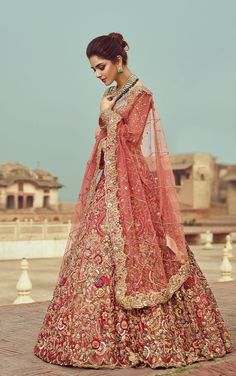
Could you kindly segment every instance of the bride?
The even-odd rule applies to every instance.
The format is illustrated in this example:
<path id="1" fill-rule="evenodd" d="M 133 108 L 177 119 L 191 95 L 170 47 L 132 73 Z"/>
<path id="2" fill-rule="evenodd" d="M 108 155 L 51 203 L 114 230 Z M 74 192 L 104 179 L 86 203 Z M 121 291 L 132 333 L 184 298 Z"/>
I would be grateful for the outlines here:
<path id="1" fill-rule="evenodd" d="M 47 362 L 60 365 L 91 368 L 166 367 L 180 367 L 198 361 L 221 357 L 232 350 L 231 339 L 212 292 L 185 239 L 174 177 L 164 133 L 152 93 L 128 67 L 127 60 L 128 44 L 118 32 L 94 38 L 88 45 L 86 53 L 91 67 L 97 78 L 107 86 L 100 105 L 100 112 L 95 135 L 95 143 L 87 164 L 79 194 L 57 282 L 34 348 L 35 355 Z M 109 87 L 115 81 L 117 85 Z"/>

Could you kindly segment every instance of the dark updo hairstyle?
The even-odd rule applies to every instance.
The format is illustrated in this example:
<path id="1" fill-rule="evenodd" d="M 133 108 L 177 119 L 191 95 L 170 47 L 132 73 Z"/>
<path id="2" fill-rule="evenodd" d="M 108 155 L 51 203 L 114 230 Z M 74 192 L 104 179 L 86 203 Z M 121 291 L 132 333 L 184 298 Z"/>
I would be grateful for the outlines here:
<path id="1" fill-rule="evenodd" d="M 122 60 L 124 65 L 127 65 L 128 58 L 126 50 L 130 49 L 129 48 L 128 43 L 124 40 L 122 34 L 113 32 L 106 35 L 99 36 L 90 41 L 87 47 L 86 52 L 87 57 L 89 58 L 94 55 L 98 56 L 105 59 L 110 60 L 114 63 L 117 61 L 117 55 L 122 55 Z"/>

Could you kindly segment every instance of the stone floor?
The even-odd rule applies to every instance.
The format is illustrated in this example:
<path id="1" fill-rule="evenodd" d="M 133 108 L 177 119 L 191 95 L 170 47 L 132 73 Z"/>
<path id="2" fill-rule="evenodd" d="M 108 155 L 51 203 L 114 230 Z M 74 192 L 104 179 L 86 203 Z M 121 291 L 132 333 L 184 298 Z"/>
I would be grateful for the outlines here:
<path id="1" fill-rule="evenodd" d="M 33 353 L 33 348 L 35 341 L 49 302 L 15 305 L 0 306 L 1 338 L 0 350 L 1 366 L 0 374 L 3 376 L 67 376 L 71 375 L 96 376 L 144 376 L 173 375 L 181 373 L 188 376 L 236 376 L 236 350 L 222 358 L 213 360 L 195 363 L 187 367 L 181 368 L 172 368 L 167 370 L 146 368 L 142 369 L 122 369 L 108 370 L 104 369 L 98 370 L 69 367 L 64 367 L 47 363 L 36 357 Z M 234 343 L 236 343 L 236 324 L 235 320 L 236 302 L 236 282 L 212 283 L 210 284 L 218 303 L 219 307 L 232 336 Z"/>
<path id="2" fill-rule="evenodd" d="M 31 295 L 34 301 L 38 302 L 51 299 L 53 289 L 56 283 L 61 262 L 61 258 L 45 258 L 43 259 L 29 259 L 29 269 L 28 273 L 33 286 Z M 2 260 L 0 263 L 0 306 L 13 303 L 17 295 L 16 284 L 20 275 L 20 260 Z M 200 246 L 192 245 L 191 248 L 194 252 L 197 261 L 207 278 L 209 282 L 217 282 L 220 276 L 220 265 L 222 261 L 222 244 L 214 244 L 212 250 L 205 250 Z M 236 245 L 235 243 L 232 253 L 234 257 L 230 260 L 233 268 L 232 273 L 232 277 L 236 280 Z"/>
<path id="3" fill-rule="evenodd" d="M 140 369 L 110 370 L 98 370 L 63 367 L 46 363 L 36 357 L 33 353 L 33 347 L 50 299 L 62 259 L 35 259 L 29 260 L 30 265 L 29 274 L 33 284 L 32 297 L 37 302 L 29 304 L 11 305 L 16 296 L 15 286 L 20 274 L 19 261 L 0 261 L 0 268 L 0 311 L 0 376 L 34 376 L 38 375 L 61 376 L 71 375 L 98 376 L 150 376 L 183 374 L 189 376 L 236 376 L 236 349 L 225 357 L 209 361 L 196 363 L 185 368 L 159 369 L 154 370 L 149 368 Z M 204 250 L 199 246 L 191 246 L 198 263 L 206 276 L 214 293 L 223 316 L 232 336 L 234 342 L 236 345 L 236 267 L 236 255 L 235 248 L 232 252 L 234 256 L 231 260 L 233 268 L 232 275 L 235 281 L 231 282 L 217 282 L 220 275 L 220 265 L 222 257 L 222 245 L 214 245 L 213 250 Z"/>

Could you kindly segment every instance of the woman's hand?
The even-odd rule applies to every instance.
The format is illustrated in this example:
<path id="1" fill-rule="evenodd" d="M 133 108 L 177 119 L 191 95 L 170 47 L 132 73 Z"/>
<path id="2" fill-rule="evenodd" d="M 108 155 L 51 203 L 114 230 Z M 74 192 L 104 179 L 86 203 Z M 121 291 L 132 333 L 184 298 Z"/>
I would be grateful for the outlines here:
<path id="1" fill-rule="evenodd" d="M 109 96 L 105 96 L 102 100 L 100 106 L 100 112 L 102 112 L 108 109 L 112 109 L 116 101 L 116 96 L 108 95 Z"/>

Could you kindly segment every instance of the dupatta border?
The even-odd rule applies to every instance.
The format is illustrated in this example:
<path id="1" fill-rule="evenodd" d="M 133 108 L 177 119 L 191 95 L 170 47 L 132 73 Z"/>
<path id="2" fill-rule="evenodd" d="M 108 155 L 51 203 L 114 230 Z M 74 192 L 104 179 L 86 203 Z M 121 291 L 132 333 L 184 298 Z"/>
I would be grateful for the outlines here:
<path id="1" fill-rule="evenodd" d="M 115 296 L 118 303 L 126 309 L 141 308 L 148 306 L 153 306 L 157 304 L 166 302 L 173 294 L 185 281 L 189 275 L 189 271 L 190 265 L 188 260 L 183 264 L 175 275 L 171 276 L 166 287 L 158 291 L 151 291 L 148 293 L 136 293 L 132 295 L 127 295 L 126 279 L 127 275 L 126 264 L 127 256 L 125 252 L 125 239 L 122 230 L 120 219 L 118 196 L 118 185 L 116 161 L 117 151 L 117 130 L 121 117 L 119 114 L 114 111 L 110 117 L 107 129 L 107 136 L 104 151 L 105 165 L 104 169 L 105 177 L 105 192 L 106 214 L 106 226 L 109 231 L 111 239 L 113 257 L 115 264 Z M 151 92 L 140 86 L 137 91 L 143 90 Z"/>

